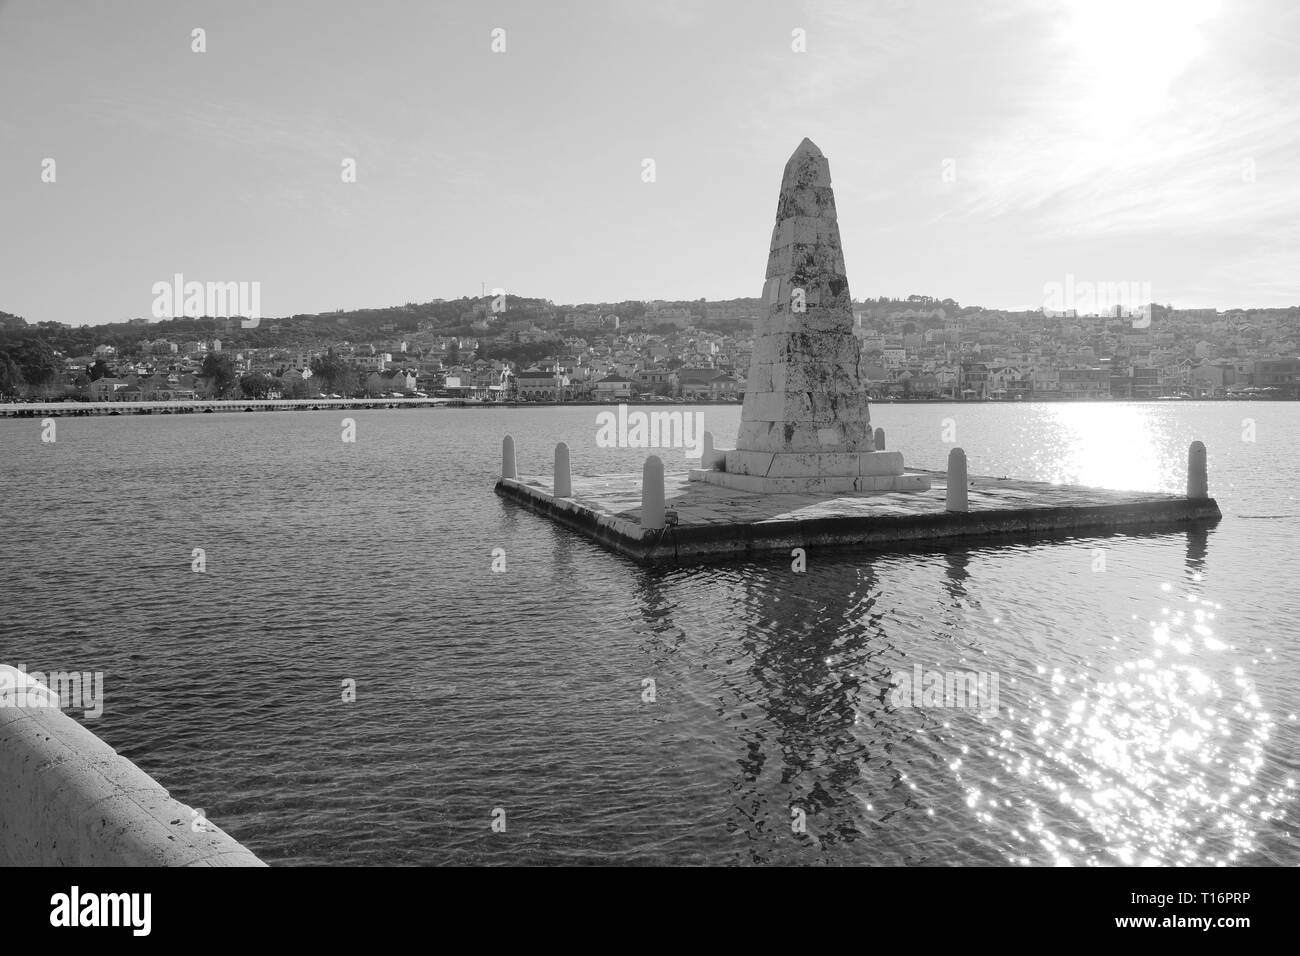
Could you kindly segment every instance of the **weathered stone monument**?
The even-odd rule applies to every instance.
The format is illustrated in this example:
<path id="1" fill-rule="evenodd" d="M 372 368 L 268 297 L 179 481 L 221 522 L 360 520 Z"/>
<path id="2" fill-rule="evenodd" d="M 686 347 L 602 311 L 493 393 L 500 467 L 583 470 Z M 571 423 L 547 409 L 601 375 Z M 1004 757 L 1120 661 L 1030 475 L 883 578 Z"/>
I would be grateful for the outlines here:
<path id="1" fill-rule="evenodd" d="M 772 493 L 833 492 L 870 492 L 929 489 L 928 476 L 904 473 L 902 453 L 876 449 L 867 393 L 860 371 L 860 345 L 853 333 L 854 323 L 828 162 L 816 145 L 805 138 L 785 165 L 763 292 L 764 313 L 757 326 L 736 448 L 725 453 L 725 471 L 703 468 L 692 471 L 690 478 L 741 490 Z"/>

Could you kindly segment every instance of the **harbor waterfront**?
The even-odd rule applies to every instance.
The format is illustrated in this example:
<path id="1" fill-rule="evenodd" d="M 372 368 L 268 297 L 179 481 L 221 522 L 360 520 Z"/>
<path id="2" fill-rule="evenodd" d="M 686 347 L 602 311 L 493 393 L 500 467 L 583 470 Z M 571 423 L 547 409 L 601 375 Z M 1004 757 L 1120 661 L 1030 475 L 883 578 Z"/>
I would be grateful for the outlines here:
<path id="1" fill-rule="evenodd" d="M 391 397 L 384 398 L 237 400 L 191 400 L 124 402 L 37 402 L 0 404 L 0 417 L 80 416 L 135 414 L 187 414 L 208 412 L 295 411 L 364 408 L 428 407 L 465 405 L 466 401 L 443 398 L 426 398 Z"/>
<path id="2" fill-rule="evenodd" d="M 520 474 L 549 473 L 555 443 L 567 442 L 575 475 L 639 472 L 646 449 L 600 446 L 595 407 L 395 413 L 391 410 L 58 420 L 57 440 L 43 443 L 40 421 L 0 420 L 5 477 L 0 639 L 5 665 L 104 673 L 103 715 L 84 726 L 267 863 L 445 863 L 1300 864 L 1294 800 L 1300 737 L 1300 588 L 1300 492 L 1292 479 L 1300 422 L 1287 402 L 875 405 L 872 417 L 915 468 L 941 472 L 954 444 L 967 450 L 971 474 L 1182 495 L 1191 440 L 1208 446 L 1210 490 L 1224 517 L 1211 528 L 1018 542 L 975 540 L 908 553 L 809 549 L 801 571 L 788 554 L 705 567 L 643 568 L 495 497 L 503 434 L 515 435 Z M 728 445 L 741 424 L 739 406 L 682 406 Z M 944 691 L 968 676 L 998 698 L 962 701 Z M 671 475 L 693 466 L 684 449 L 657 450 Z M 355 442 L 340 441 L 342 414 L 355 419 Z"/>

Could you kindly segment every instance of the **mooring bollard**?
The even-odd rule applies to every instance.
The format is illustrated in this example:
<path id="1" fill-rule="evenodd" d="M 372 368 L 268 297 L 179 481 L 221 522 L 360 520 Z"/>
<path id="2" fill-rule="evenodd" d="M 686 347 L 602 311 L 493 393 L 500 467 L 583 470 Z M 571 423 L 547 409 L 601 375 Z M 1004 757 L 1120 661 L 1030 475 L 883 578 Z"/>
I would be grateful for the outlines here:
<path id="1" fill-rule="evenodd" d="M 556 445 L 554 459 L 553 497 L 571 497 L 572 491 L 569 450 L 566 443 L 561 442 Z"/>
<path id="2" fill-rule="evenodd" d="M 1186 495 L 1190 499 L 1203 499 L 1208 498 L 1208 480 L 1207 457 L 1205 445 L 1200 441 L 1193 441 L 1189 447 L 1188 462 L 1187 491 Z"/>
<path id="3" fill-rule="evenodd" d="M 506 478 L 513 479 L 517 478 L 514 441 L 512 436 L 508 435 L 504 437 L 502 444 L 502 466 L 501 477 Z"/>
<path id="4" fill-rule="evenodd" d="M 659 457 L 652 455 L 646 459 L 643 469 L 641 517 L 641 528 L 646 529 L 661 529 L 665 527 L 665 496 L 663 463 Z"/>
<path id="5" fill-rule="evenodd" d="M 968 511 L 968 483 L 967 462 L 964 450 L 959 447 L 954 447 L 950 452 L 948 460 L 946 488 L 946 510 L 951 512 Z"/>
<path id="6" fill-rule="evenodd" d="M 882 451 L 886 450 L 885 437 L 885 433 L 882 427 L 876 427 L 874 434 L 874 443 L 875 451 Z"/>

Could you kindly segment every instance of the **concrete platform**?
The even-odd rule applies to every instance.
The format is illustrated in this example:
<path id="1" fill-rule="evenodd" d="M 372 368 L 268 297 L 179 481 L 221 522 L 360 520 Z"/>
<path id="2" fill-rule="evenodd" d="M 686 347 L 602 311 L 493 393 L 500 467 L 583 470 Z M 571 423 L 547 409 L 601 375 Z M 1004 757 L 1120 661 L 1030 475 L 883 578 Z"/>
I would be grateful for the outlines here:
<path id="1" fill-rule="evenodd" d="M 987 537 L 1103 534 L 1121 530 L 1164 530 L 1215 522 L 1222 517 L 1215 499 L 1059 485 L 1003 478 L 971 477 L 968 512 L 945 511 L 947 473 L 917 470 L 929 483 L 929 489 L 871 494 L 756 494 L 691 479 L 687 472 L 665 474 L 666 507 L 677 511 L 679 524 L 658 531 L 640 527 L 641 474 L 572 477 L 572 496 L 555 499 L 549 477 L 498 479 L 495 492 L 642 563 L 691 563 L 711 558 L 820 547 L 864 547 L 880 549 L 919 547 L 950 539 Z"/>

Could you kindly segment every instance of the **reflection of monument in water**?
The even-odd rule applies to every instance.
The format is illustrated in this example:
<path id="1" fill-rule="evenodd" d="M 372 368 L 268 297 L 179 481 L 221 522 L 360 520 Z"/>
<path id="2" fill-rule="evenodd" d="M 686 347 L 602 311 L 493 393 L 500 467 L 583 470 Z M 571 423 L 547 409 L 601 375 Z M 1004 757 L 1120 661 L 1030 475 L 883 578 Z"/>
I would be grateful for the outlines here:
<path id="1" fill-rule="evenodd" d="M 756 332 L 736 449 L 725 453 L 725 471 L 698 470 L 691 478 L 751 492 L 830 492 L 928 490 L 928 476 L 904 474 L 902 454 L 877 449 L 871 425 L 867 391 L 860 372 L 860 345 L 853 333 L 853 317 L 828 162 L 816 145 L 805 138 L 785 165 L 763 292 L 764 313 Z"/>
<path id="2" fill-rule="evenodd" d="M 718 844 L 740 862 L 783 864 L 814 861 L 833 846 L 862 843 L 863 862 L 883 842 L 892 849 L 892 838 L 873 835 L 878 827 L 862 813 L 871 800 L 883 797 L 891 809 L 916 806 L 908 794 L 884 796 L 898 781 L 884 744 L 902 743 L 884 695 L 890 667 L 873 659 L 884 652 L 884 616 L 874 568 L 851 560 L 819 565 L 815 580 L 791 593 L 788 564 L 755 564 L 721 573 L 721 609 L 702 613 L 690 596 L 699 583 L 652 568 L 632 574 L 645 648 L 659 673 L 685 667 L 679 679 L 690 682 L 685 696 L 708 712 L 707 736 L 727 741 L 734 760 L 710 759 L 696 770 L 717 781 L 711 792 L 723 829 L 746 839 Z M 705 646 L 699 642 L 698 623 L 719 612 L 715 631 Z M 807 836 L 791 839 L 792 808 L 806 814 Z"/>

